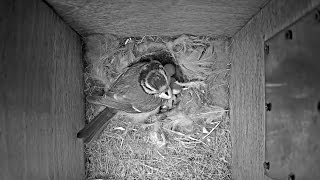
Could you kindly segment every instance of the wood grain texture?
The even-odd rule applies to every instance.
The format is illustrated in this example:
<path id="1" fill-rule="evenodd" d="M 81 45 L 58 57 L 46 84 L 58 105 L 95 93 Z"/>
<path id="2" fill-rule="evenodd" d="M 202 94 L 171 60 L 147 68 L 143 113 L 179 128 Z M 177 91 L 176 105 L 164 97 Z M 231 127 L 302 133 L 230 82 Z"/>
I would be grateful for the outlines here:
<path id="1" fill-rule="evenodd" d="M 264 64 L 264 40 L 268 39 L 293 22 L 311 10 L 320 3 L 320 0 L 280 0 L 273 0 L 264 7 L 255 17 L 251 19 L 245 27 L 235 34 L 231 43 L 230 56 L 232 64 L 231 80 L 230 85 L 231 101 L 230 103 L 232 128 L 231 130 L 233 143 L 232 155 L 233 163 L 232 161 L 233 178 L 239 180 L 253 180 L 268 179 L 264 174 L 263 163 L 265 159 L 265 95 Z"/>
<path id="2" fill-rule="evenodd" d="M 2 180 L 21 179 L 83 179 L 84 175 L 83 145 L 81 141 L 76 139 L 76 133 L 84 125 L 84 103 L 82 93 L 82 87 L 81 42 L 78 35 L 73 31 L 44 3 L 38 0 L 26 1 L 21 0 L 13 1 L 0 1 L 0 85 L 0 176 Z"/>
<path id="3" fill-rule="evenodd" d="M 89 1 L 87 0 L 47 0 L 62 17 L 69 24 L 80 34 L 101 33 L 109 33 L 121 36 L 163 35 L 177 35 L 185 33 L 190 34 L 216 36 L 231 36 L 236 32 L 256 13 L 262 8 L 267 0 L 204 0 L 200 1 L 184 0 L 117 0 L 106 1 L 102 0 Z"/>

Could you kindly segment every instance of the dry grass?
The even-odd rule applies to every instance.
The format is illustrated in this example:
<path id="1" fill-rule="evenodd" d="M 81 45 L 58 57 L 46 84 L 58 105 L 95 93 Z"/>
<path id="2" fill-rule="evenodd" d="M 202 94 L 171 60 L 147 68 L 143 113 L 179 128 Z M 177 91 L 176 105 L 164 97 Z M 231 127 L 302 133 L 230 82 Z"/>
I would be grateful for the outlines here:
<path id="1" fill-rule="evenodd" d="M 215 51 L 220 52 L 223 47 L 214 46 L 215 41 L 207 37 L 186 36 L 174 37 L 149 37 L 119 40 L 113 36 L 97 35 L 87 39 L 86 58 L 87 65 L 85 77 L 86 87 L 86 94 L 98 94 L 104 92 L 127 65 L 144 55 L 160 49 L 170 52 L 175 59 L 176 63 L 183 66 L 179 57 L 186 57 L 185 54 L 190 54 L 201 59 L 201 65 L 188 61 L 187 67 L 196 67 L 197 72 L 181 69 L 188 87 L 178 96 L 179 104 L 174 110 L 166 113 L 164 117 L 156 116 L 151 118 L 146 122 L 142 124 L 135 123 L 123 114 L 119 114 L 111 120 L 101 137 L 97 141 L 85 145 L 86 165 L 86 173 L 88 179 L 100 178 L 105 179 L 206 179 L 231 179 L 231 147 L 230 122 L 228 113 L 229 103 L 228 72 L 226 60 L 218 56 L 222 53 L 202 52 L 210 48 Z M 90 120 L 104 108 L 99 106 L 87 104 L 87 119 Z M 171 47 L 180 48 L 175 43 L 185 49 L 192 48 L 187 51 L 176 50 Z M 198 73 L 202 68 L 211 74 Z"/>

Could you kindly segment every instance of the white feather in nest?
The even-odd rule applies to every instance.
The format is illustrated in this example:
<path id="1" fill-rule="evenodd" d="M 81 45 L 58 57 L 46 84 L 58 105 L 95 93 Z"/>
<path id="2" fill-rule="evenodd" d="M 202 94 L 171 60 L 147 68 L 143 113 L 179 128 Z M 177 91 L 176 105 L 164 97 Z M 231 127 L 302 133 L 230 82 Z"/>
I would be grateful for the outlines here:
<path id="1" fill-rule="evenodd" d="M 217 59 L 217 55 L 214 51 L 214 46 L 210 42 L 208 38 L 201 39 L 200 37 L 188 36 L 184 35 L 174 40 L 166 43 L 167 47 L 174 57 L 178 65 L 180 65 L 183 74 L 188 81 L 195 80 L 206 80 L 213 70 L 215 61 Z"/>
<path id="2" fill-rule="evenodd" d="M 167 114 L 167 120 L 164 126 L 165 129 L 169 129 L 173 131 L 180 132 L 186 134 L 190 134 L 194 133 L 195 127 L 196 125 L 201 126 L 204 128 L 209 127 L 217 122 L 222 120 L 226 115 L 228 111 L 222 107 L 208 104 L 202 100 L 203 95 L 198 95 L 194 92 L 198 90 L 193 89 L 189 89 L 182 92 L 181 100 L 177 108 Z"/>
<path id="3" fill-rule="evenodd" d="M 133 55 L 134 53 L 136 57 L 140 57 L 150 53 L 153 53 L 159 50 L 165 50 L 167 49 L 165 44 L 163 43 L 163 39 L 160 37 L 154 37 L 144 36 L 140 41 L 136 41 L 133 49 Z"/>
<path id="4" fill-rule="evenodd" d="M 164 128 L 167 129 L 179 132 L 188 133 L 192 132 L 193 130 L 193 122 L 183 111 L 177 110 L 173 110 L 173 111 L 167 114 L 167 118 L 165 119 L 169 120 L 164 124 Z"/>

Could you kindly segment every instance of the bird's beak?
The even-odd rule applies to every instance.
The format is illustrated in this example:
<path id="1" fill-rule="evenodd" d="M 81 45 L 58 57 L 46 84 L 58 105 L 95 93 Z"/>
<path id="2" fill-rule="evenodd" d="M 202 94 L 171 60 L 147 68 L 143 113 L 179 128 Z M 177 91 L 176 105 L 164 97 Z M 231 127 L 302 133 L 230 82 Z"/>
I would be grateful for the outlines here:
<path id="1" fill-rule="evenodd" d="M 159 94 L 159 97 L 165 99 L 171 99 L 172 97 L 172 88 L 171 90 L 170 86 L 167 88 L 168 89 Z"/>

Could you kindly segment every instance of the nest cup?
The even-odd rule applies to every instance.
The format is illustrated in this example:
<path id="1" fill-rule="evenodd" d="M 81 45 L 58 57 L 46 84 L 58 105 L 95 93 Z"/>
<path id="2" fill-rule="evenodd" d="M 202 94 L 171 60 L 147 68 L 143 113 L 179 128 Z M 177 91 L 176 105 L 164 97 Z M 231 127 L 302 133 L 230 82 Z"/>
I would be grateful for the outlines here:
<path id="1" fill-rule="evenodd" d="M 164 118 L 152 117 L 142 124 L 133 123 L 125 114 L 120 113 L 110 121 L 100 138 L 92 143 L 85 145 L 86 167 L 86 174 L 88 179 L 102 178 L 107 179 L 231 179 L 231 146 L 230 125 L 228 113 L 229 109 L 229 96 L 228 79 L 229 75 L 224 40 L 215 39 L 204 36 L 183 35 L 174 37 L 166 37 L 148 36 L 132 38 L 120 38 L 110 35 L 95 34 L 85 38 L 85 58 L 86 62 L 85 73 L 85 95 L 102 95 L 124 70 L 130 64 L 150 58 L 160 61 L 163 65 L 168 64 L 174 64 L 177 72 L 174 77 L 185 86 L 184 90 L 179 95 L 179 103 L 175 109 L 165 114 Z M 105 107 L 91 104 L 86 105 L 86 117 L 89 122 Z"/>

